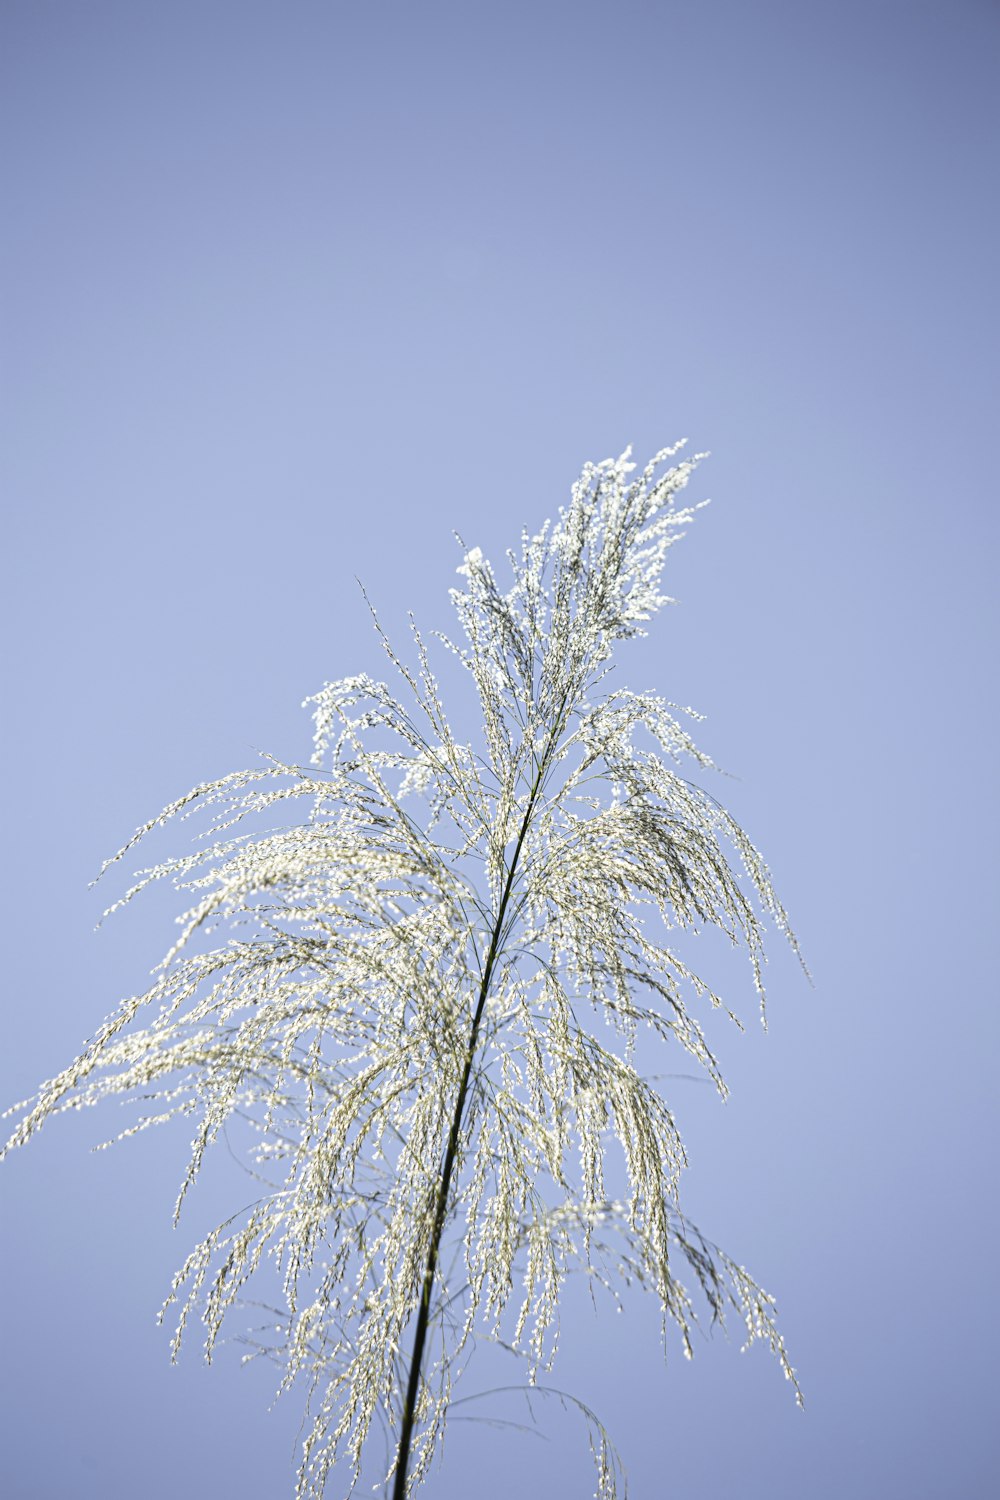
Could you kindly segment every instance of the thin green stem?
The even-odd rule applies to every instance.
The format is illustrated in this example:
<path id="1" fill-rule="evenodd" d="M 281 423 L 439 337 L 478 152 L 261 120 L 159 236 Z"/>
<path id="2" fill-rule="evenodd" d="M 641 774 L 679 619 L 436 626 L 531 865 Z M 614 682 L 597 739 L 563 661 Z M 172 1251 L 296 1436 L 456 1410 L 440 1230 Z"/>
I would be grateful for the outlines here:
<path id="1" fill-rule="evenodd" d="M 393 1490 L 393 1500 L 405 1500 L 419 1387 L 441 1241 L 446 1219 L 451 1182 L 457 1157 L 463 1119 L 482 1018 L 500 946 L 505 917 L 512 891 L 518 862 L 548 761 L 560 727 L 565 696 L 548 744 L 539 762 L 493 926 L 446 1148 L 436 1203 L 429 1250 L 422 1283 L 408 1382 L 403 1411 Z"/>

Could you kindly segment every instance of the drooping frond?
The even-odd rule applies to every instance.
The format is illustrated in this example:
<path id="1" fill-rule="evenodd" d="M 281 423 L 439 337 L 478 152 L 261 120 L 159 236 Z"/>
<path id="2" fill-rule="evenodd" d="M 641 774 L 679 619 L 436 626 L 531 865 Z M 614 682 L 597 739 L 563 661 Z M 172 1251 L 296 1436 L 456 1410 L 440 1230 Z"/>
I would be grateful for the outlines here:
<path id="1" fill-rule="evenodd" d="M 407 1432 L 402 1479 L 413 1488 L 426 1473 L 444 1428 L 465 1343 L 487 1336 L 522 1354 L 533 1382 L 555 1357 L 560 1289 L 576 1269 L 612 1288 L 618 1275 L 648 1287 L 689 1353 L 698 1292 L 714 1321 L 733 1309 L 793 1378 L 767 1295 L 680 1213 L 678 1190 L 687 1155 L 672 1110 L 635 1066 L 640 1032 L 680 1046 L 725 1091 L 698 1013 L 721 1000 L 676 951 L 675 934 L 715 926 L 746 951 L 761 1004 L 764 921 L 792 937 L 761 857 L 728 813 L 681 770 L 710 767 L 673 707 L 655 695 L 610 688 L 606 673 L 616 643 L 640 633 L 667 599 L 659 587 L 667 552 L 696 514 L 675 504 L 697 460 L 665 466 L 678 450 L 665 448 L 637 477 L 628 457 L 586 467 L 558 521 L 523 539 L 506 593 L 477 548 L 466 550 L 453 596 L 461 635 L 449 645 L 473 677 L 482 713 L 481 743 L 456 739 L 420 632 L 412 669 L 382 637 L 399 690 L 364 675 L 327 684 L 313 699 L 314 751 L 310 768 L 275 762 L 195 788 L 135 835 L 179 816 L 206 822 L 192 851 L 141 873 L 116 907 L 163 878 L 187 895 L 180 933 L 147 992 L 123 1003 L 82 1053 L 23 1110 L 7 1148 L 24 1143 L 50 1115 L 124 1094 L 146 1110 L 124 1135 L 182 1114 L 194 1131 L 177 1212 L 211 1145 L 232 1121 L 254 1132 L 259 1198 L 197 1245 L 174 1280 L 175 1354 L 194 1313 L 203 1320 L 209 1357 L 225 1321 L 265 1262 L 279 1271 L 283 1297 L 285 1386 L 301 1377 L 312 1392 L 298 1493 L 319 1498 L 341 1458 L 356 1480 L 376 1420 Z M 601 1495 L 614 1494 L 615 1467 L 598 1423 L 596 1449 Z M 608 1191 L 609 1141 L 623 1150 L 625 1194 Z M 407 1337 L 416 1320 L 420 1355 L 408 1390 Z"/>

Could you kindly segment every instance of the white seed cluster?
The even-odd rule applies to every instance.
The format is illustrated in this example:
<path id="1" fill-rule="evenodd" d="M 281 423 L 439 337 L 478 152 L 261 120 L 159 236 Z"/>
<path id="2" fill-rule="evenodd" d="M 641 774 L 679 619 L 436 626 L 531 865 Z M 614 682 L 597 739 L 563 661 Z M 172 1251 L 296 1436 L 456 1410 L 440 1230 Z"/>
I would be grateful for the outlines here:
<path id="1" fill-rule="evenodd" d="M 561 517 L 510 554 L 514 583 L 503 593 L 478 547 L 466 551 L 454 600 L 462 635 L 449 645 L 473 676 L 483 716 L 481 744 L 456 741 L 419 631 L 411 670 L 382 637 L 400 689 L 360 676 L 328 684 L 313 700 L 316 748 L 310 768 L 272 762 L 197 788 L 140 830 L 115 861 L 152 827 L 198 811 L 209 820 L 194 852 L 145 871 L 117 905 L 165 877 L 190 894 L 178 937 L 147 993 L 126 1001 L 76 1060 L 25 1106 L 7 1148 L 23 1143 L 50 1115 L 119 1094 L 157 1102 L 126 1134 L 180 1114 L 194 1120 L 191 1155 L 176 1211 L 210 1147 L 235 1117 L 259 1131 L 260 1200 L 199 1243 L 177 1275 L 167 1305 L 178 1304 L 175 1354 L 193 1311 L 205 1325 L 207 1353 L 266 1255 L 280 1268 L 285 1304 L 279 1323 L 285 1385 L 305 1376 L 312 1410 L 296 1494 L 320 1498 L 339 1459 L 354 1483 L 375 1421 L 398 1431 L 412 1328 L 438 1225 L 448 1242 L 434 1266 L 430 1329 L 419 1387 L 410 1488 L 425 1475 L 441 1437 L 466 1342 L 491 1337 L 524 1356 L 531 1384 L 550 1366 L 557 1347 L 559 1291 L 577 1268 L 613 1292 L 620 1278 L 649 1287 L 689 1355 L 696 1308 L 682 1272 L 718 1320 L 732 1307 L 793 1378 L 767 1294 L 680 1214 L 677 1188 L 686 1153 L 668 1104 L 633 1064 L 639 1029 L 678 1043 L 725 1089 L 691 1003 L 720 1000 L 670 947 L 670 930 L 715 925 L 747 950 L 762 1005 L 762 918 L 792 937 L 759 855 L 730 815 L 677 770 L 686 760 L 710 766 L 663 699 L 612 687 L 607 673 L 616 642 L 637 634 L 667 599 L 659 590 L 665 555 L 695 514 L 674 504 L 697 459 L 668 466 L 678 448 L 661 451 L 636 478 L 628 455 L 585 468 Z M 577 1402 L 590 1428 L 601 1497 L 616 1494 L 617 1461 L 597 1417 Z M 605 1184 L 608 1146 L 623 1148 L 628 1194 L 612 1202 Z M 301 798 L 302 816 L 261 830 L 260 818 Z M 444 1202 L 441 1170 L 452 1141 L 454 1164 Z"/>

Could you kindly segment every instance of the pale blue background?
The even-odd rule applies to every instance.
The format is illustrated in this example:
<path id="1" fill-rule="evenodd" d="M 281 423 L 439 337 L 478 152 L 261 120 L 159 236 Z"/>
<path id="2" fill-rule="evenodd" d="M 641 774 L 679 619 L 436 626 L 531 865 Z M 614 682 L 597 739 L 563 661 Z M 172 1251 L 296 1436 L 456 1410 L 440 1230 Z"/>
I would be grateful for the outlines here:
<path id="1" fill-rule="evenodd" d="M 171 903 L 154 900 L 93 936 L 100 900 L 85 883 L 136 823 L 194 782 L 250 762 L 257 747 L 304 758 L 309 724 L 296 705 L 328 677 L 382 666 L 353 578 L 359 574 L 398 634 L 409 606 L 427 626 L 446 626 L 457 530 L 494 555 L 561 504 L 582 461 L 685 436 L 714 452 L 691 491 L 715 499 L 672 559 L 668 587 L 683 600 L 624 664 L 622 678 L 708 712 L 702 743 L 741 779 L 714 785 L 765 850 L 816 975 L 813 992 L 775 951 L 770 1034 L 713 1031 L 734 1090 L 725 1108 L 699 1084 L 669 1085 L 694 1157 L 687 1207 L 775 1292 L 809 1404 L 801 1414 L 768 1357 L 718 1341 L 661 1367 L 652 1307 L 567 1326 L 559 1378 L 602 1410 L 625 1455 L 635 1498 L 983 1500 L 997 1493 L 996 915 L 997 173 L 1000 7 L 992 0 L 600 4 L 88 3 L 7 0 L 2 16 L 3 237 L 5 981 L 0 1097 L 13 1101 L 64 1063 L 121 994 L 135 990 L 172 936 Z M 184 1133 L 90 1157 L 86 1148 L 126 1123 L 114 1109 L 59 1124 L 0 1172 L 3 1331 L 0 1490 L 10 1500 L 288 1497 L 300 1409 L 293 1398 L 269 1414 L 270 1372 L 237 1370 L 238 1350 L 171 1369 L 153 1315 L 196 1230 L 235 1200 L 221 1167 L 178 1234 L 168 1227 Z M 458 1426 L 428 1497 L 588 1495 L 593 1485 L 578 1428 L 552 1412 L 546 1441 Z M 746 976 L 734 969 L 731 993 L 752 1023 Z"/>

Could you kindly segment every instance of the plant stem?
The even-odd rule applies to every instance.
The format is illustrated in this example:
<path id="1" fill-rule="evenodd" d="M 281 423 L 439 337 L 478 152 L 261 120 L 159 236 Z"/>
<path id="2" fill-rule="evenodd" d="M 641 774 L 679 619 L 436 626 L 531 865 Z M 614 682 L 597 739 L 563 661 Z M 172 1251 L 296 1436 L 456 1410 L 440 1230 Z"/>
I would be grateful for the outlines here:
<path id="1" fill-rule="evenodd" d="M 437 1197 L 429 1251 L 423 1279 L 399 1442 L 392 1500 L 405 1500 L 416 1406 L 441 1239 L 446 1219 L 451 1180 L 457 1156 L 468 1090 L 481 1022 L 499 949 L 504 920 L 512 889 L 518 861 L 555 736 L 554 730 L 545 753 L 540 761 L 508 872 L 493 929 L 472 1024 L 463 1071 L 448 1138 Z"/>

